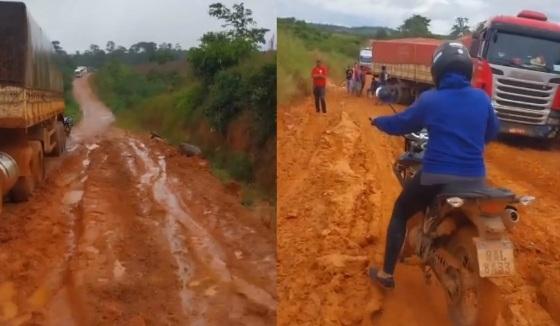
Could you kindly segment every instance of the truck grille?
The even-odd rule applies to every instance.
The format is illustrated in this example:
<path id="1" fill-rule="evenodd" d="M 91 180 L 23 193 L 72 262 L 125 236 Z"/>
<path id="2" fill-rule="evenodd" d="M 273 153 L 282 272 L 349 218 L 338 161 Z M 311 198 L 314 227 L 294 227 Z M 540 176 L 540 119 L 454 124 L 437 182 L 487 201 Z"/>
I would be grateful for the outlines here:
<path id="1" fill-rule="evenodd" d="M 497 105 L 496 110 L 498 117 L 503 120 L 528 124 L 545 124 L 547 119 L 556 86 L 550 86 L 543 83 L 523 81 L 517 79 L 505 77 L 495 77 L 495 86 L 494 99 Z"/>

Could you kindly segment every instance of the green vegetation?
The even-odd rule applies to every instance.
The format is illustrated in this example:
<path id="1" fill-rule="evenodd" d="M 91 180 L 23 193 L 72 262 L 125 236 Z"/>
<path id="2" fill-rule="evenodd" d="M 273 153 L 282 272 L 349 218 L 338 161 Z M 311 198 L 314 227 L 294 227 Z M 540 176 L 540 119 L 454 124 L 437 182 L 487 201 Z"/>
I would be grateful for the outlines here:
<path id="1" fill-rule="evenodd" d="M 65 106 L 65 110 L 64 115 L 71 117 L 76 123 L 81 117 L 81 112 L 78 105 L 73 96 L 72 91 L 72 85 L 74 65 L 71 57 L 67 55 L 67 54 L 60 46 L 60 42 L 54 40 L 53 45 L 56 51 L 55 56 L 55 60 L 57 64 L 61 70 L 63 77 L 64 94 Z"/>
<path id="2" fill-rule="evenodd" d="M 334 82 L 343 81 L 345 67 L 355 62 L 361 46 L 367 44 L 367 38 L 346 33 L 335 33 L 323 31 L 304 22 L 289 18 L 280 18 L 278 22 L 278 42 L 280 48 L 278 62 L 278 93 L 280 105 L 285 105 L 296 99 L 311 93 L 311 87 L 310 72 L 317 59 L 321 59 L 329 69 L 329 76 Z"/>
<path id="3" fill-rule="evenodd" d="M 398 31 L 387 27 L 369 26 L 348 27 L 328 24 L 308 23 L 310 26 L 323 31 L 333 33 L 342 33 L 366 37 L 371 37 L 372 35 L 376 35 L 380 33 L 384 33 L 387 37 L 392 36 L 397 36 Z"/>
<path id="4" fill-rule="evenodd" d="M 311 94 L 311 86 L 310 72 L 316 59 L 321 59 L 329 69 L 329 78 L 336 83 L 343 82 L 345 67 L 356 62 L 360 48 L 368 45 L 370 39 L 379 39 L 417 37 L 422 37 L 444 39 L 451 39 L 470 33 L 471 29 L 466 18 L 458 17 L 455 24 L 451 29 L 450 35 L 440 35 L 430 32 L 431 19 L 415 14 L 406 19 L 397 29 L 385 27 L 348 27 L 326 24 L 309 23 L 292 18 L 278 18 L 278 42 L 280 47 L 278 62 L 278 93 L 280 105 L 286 105 L 295 100 Z"/>
<path id="5" fill-rule="evenodd" d="M 451 29 L 450 38 L 455 39 L 464 35 L 472 33 L 471 32 L 471 28 L 469 25 L 469 19 L 464 17 L 457 17 L 454 24 Z"/>
<path id="6" fill-rule="evenodd" d="M 275 155 L 270 144 L 275 143 L 276 127 L 276 52 L 259 52 L 259 45 L 264 42 L 265 29 L 256 28 L 250 12 L 242 3 L 233 5 L 232 10 L 218 3 L 209 6 L 209 14 L 225 22 L 223 26 L 230 28 L 221 32 L 209 32 L 203 35 L 199 46 L 188 50 L 185 59 L 162 63 L 156 60 L 150 69 L 142 69 L 116 57 L 104 61 L 92 80 L 92 84 L 100 98 L 114 111 L 119 125 L 129 129 L 154 131 L 174 144 L 188 142 L 199 146 L 210 161 L 212 172 L 223 181 L 238 180 L 243 186 L 244 203 L 252 203 L 255 198 L 264 196 L 273 201 L 275 196 L 275 167 L 270 166 L 270 156 Z M 165 71 L 164 64 L 182 65 L 184 69 Z"/>

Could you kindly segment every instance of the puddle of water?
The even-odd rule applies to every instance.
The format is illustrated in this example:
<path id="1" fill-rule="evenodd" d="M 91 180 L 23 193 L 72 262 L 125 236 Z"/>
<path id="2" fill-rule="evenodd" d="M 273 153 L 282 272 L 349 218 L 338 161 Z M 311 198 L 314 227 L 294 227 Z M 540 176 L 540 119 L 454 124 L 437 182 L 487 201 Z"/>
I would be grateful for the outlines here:
<path id="1" fill-rule="evenodd" d="M 238 277 L 232 277 L 231 273 L 227 266 L 224 252 L 212 235 L 201 225 L 195 221 L 180 197 L 176 195 L 170 187 L 167 178 L 165 156 L 158 156 L 157 164 L 150 156 L 146 147 L 143 143 L 130 141 L 131 148 L 142 161 L 146 168 L 146 172 L 139 178 L 144 189 L 151 189 L 154 199 L 166 212 L 166 220 L 164 231 L 170 246 L 171 251 L 174 256 L 179 267 L 177 273 L 183 288 L 181 295 L 185 311 L 190 317 L 204 315 L 205 307 L 201 306 L 200 298 L 196 298 L 188 288 L 199 284 L 192 279 L 194 266 L 190 265 L 185 253 L 185 240 L 183 233 L 190 234 L 189 243 L 196 254 L 221 282 L 233 284 L 237 291 L 255 303 L 262 305 L 271 310 L 275 310 L 276 302 L 268 292 Z M 212 296 L 216 294 L 217 289 L 215 286 L 207 289 L 205 295 Z M 204 320 L 196 317 L 192 325 L 205 325 Z M 243 259 L 243 253 L 238 250 L 234 255 L 239 259 Z M 242 230 L 250 234 L 256 232 L 247 227 Z"/>
<path id="2" fill-rule="evenodd" d="M 76 204 L 81 201 L 83 196 L 84 192 L 83 190 L 72 190 L 74 191 L 67 192 L 64 197 L 63 200 L 63 204 L 72 206 Z"/>
<path id="3" fill-rule="evenodd" d="M 180 281 L 182 290 L 180 294 L 183 310 L 187 316 L 191 319 L 191 324 L 195 326 L 199 326 L 205 325 L 205 321 L 203 317 L 206 312 L 206 308 L 193 292 L 189 289 L 189 285 L 194 273 L 194 265 L 189 259 L 185 251 L 185 245 L 186 241 L 175 218 L 168 214 L 163 228 L 163 232 L 167 240 L 172 254 L 178 267 L 176 273 Z M 139 187 L 147 191 L 152 191 L 151 186 L 154 180 L 161 171 L 149 157 L 142 143 L 137 144 L 130 140 L 129 143 L 135 153 L 143 162 L 146 168 L 146 172 L 140 177 L 140 182 Z"/>

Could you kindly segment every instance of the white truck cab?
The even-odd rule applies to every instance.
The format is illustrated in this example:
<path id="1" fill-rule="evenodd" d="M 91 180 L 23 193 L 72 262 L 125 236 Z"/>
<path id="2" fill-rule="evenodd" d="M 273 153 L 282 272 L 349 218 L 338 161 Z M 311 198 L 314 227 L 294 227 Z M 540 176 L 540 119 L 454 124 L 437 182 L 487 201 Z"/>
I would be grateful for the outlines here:
<path id="1" fill-rule="evenodd" d="M 76 78 L 80 78 L 86 74 L 87 72 L 87 67 L 83 66 L 80 66 L 75 69 L 74 74 Z"/>

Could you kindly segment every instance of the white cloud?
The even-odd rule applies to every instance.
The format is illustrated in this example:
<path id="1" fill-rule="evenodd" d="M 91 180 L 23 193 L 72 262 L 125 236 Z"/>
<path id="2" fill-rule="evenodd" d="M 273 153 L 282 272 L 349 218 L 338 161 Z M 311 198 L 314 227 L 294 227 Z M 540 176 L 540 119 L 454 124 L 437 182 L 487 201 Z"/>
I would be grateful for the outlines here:
<path id="1" fill-rule="evenodd" d="M 208 15 L 208 6 L 215 2 L 221 2 L 229 6 L 234 3 L 244 2 L 246 8 L 252 9 L 255 18 L 259 26 L 272 30 L 276 30 L 276 0 L 92 0 L 22 0 L 27 4 L 32 15 L 46 33 L 51 40 L 60 40 L 64 48 L 72 52 L 76 50 L 85 50 L 91 44 L 97 44 L 104 48 L 107 41 L 112 40 L 119 45 L 128 46 L 140 41 L 146 41 L 179 43 L 185 48 L 195 46 L 203 33 L 220 28 L 220 22 Z"/>
<path id="2" fill-rule="evenodd" d="M 353 26 L 363 25 L 397 27 L 407 18 L 414 14 L 420 14 L 432 19 L 431 29 L 434 33 L 448 33 L 456 17 L 460 16 L 469 18 L 472 26 L 497 14 L 516 15 L 521 9 L 528 9 L 541 11 L 547 14 L 551 20 L 560 21 L 560 13 L 558 0 L 533 0 L 529 2 L 523 0 L 380 0 L 278 0 L 278 12 L 281 17 L 294 17 L 305 20 L 338 23 Z"/>

